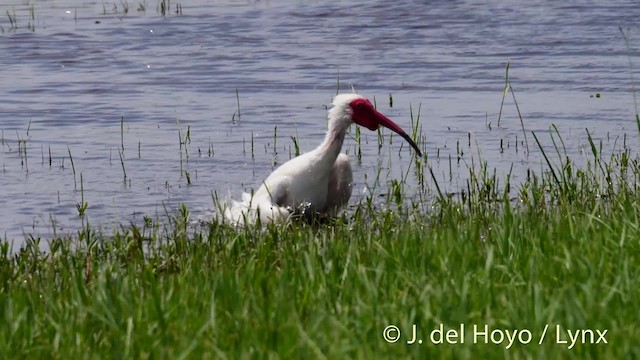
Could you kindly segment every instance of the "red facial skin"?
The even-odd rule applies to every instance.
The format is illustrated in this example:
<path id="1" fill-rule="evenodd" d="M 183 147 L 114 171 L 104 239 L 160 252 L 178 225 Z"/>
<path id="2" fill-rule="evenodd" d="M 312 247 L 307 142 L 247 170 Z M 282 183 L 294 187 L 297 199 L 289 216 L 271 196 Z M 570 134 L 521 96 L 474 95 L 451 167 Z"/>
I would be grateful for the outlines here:
<path id="1" fill-rule="evenodd" d="M 369 129 L 369 130 L 374 131 L 381 125 L 395 132 L 404 138 L 414 149 L 418 155 L 422 157 L 422 154 L 419 148 L 411 138 L 396 124 L 391 120 L 376 110 L 370 102 L 367 99 L 359 98 L 354 100 L 349 104 L 352 110 L 352 118 L 354 122 Z"/>

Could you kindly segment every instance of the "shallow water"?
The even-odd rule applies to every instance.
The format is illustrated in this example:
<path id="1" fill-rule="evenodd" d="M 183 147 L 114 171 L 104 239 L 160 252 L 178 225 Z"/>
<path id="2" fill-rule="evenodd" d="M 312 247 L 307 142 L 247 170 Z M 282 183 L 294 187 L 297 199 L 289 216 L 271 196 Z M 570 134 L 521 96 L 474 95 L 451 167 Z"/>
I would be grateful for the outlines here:
<path id="1" fill-rule="evenodd" d="M 445 190 L 455 192 L 464 186 L 471 160 L 481 158 L 503 175 L 512 169 L 515 182 L 521 181 L 527 168 L 539 170 L 546 167 L 529 132 L 535 131 L 546 146 L 550 145 L 548 133 L 551 123 L 559 128 L 570 155 L 577 160 L 588 157 L 586 128 L 611 152 L 627 146 L 636 154 L 639 142 L 629 64 L 638 65 L 639 8 L 635 1 L 585 2 L 423 1 L 348 1 L 335 3 L 279 1 L 183 1 L 181 14 L 175 14 L 175 0 L 169 14 L 162 15 L 156 2 L 145 1 L 145 11 L 138 11 L 139 2 L 130 2 L 127 14 L 122 1 L 32 1 L 34 18 L 24 0 L 12 1 L 0 7 L 0 14 L 15 14 L 16 28 L 8 17 L 0 18 L 0 62 L 3 84 L 0 99 L 0 165 L 0 236 L 21 243 L 25 233 L 51 234 L 54 222 L 58 233 L 74 232 L 81 224 L 76 205 L 85 196 L 88 221 L 109 231 L 114 225 L 141 221 L 143 216 L 162 217 L 184 201 L 197 217 L 213 206 L 212 193 L 235 198 L 259 184 L 275 165 L 288 160 L 293 150 L 292 135 L 299 138 L 302 152 L 310 150 L 322 140 L 326 124 L 326 107 L 339 86 L 341 92 L 355 90 L 375 100 L 379 109 L 409 131 L 411 126 L 410 106 L 416 118 L 418 106 L 424 141 L 421 145 Z M 353 203 L 369 190 L 384 194 L 387 181 L 400 178 L 411 164 L 410 154 L 397 136 L 389 149 L 388 131 L 379 154 L 377 134 L 363 130 L 362 161 L 353 161 L 355 182 Z M 509 75 L 527 131 L 530 151 L 526 153 L 519 117 L 510 94 L 506 97 L 500 128 L 497 124 L 507 61 L 510 65 Z M 456 159 L 458 146 L 465 152 L 460 163 L 453 161 L 453 175 L 450 180 L 448 155 Z M 629 51 L 618 27 L 628 28 L 631 38 Z M 378 168 L 382 166 L 380 187 L 370 190 Z M 352 157 L 356 150 L 355 140 L 347 139 L 345 149 Z M 410 176 L 408 190 L 415 182 Z"/>

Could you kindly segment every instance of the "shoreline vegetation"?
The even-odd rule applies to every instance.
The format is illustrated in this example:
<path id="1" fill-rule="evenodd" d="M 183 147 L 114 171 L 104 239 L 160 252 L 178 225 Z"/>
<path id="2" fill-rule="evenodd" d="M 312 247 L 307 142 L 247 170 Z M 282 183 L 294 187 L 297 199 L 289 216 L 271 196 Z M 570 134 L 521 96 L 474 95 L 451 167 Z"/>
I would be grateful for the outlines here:
<path id="1" fill-rule="evenodd" d="M 444 191 L 428 162 L 413 157 L 403 179 L 380 179 L 381 168 L 374 183 L 387 183 L 387 192 L 384 197 L 365 196 L 339 217 L 326 222 L 244 227 L 239 230 L 216 220 L 193 227 L 193 219 L 185 204 L 164 224 L 145 216 L 143 224 L 122 225 L 109 234 L 95 230 L 84 214 L 91 209 L 84 197 L 82 171 L 77 178 L 71 149 L 67 148 L 76 190 L 80 187 L 81 201 L 76 205 L 83 227 L 74 235 L 44 239 L 32 235 L 18 250 L 7 239 L 0 239 L 0 354 L 4 358 L 176 358 L 315 358 L 319 359 L 429 357 L 444 359 L 495 358 L 640 358 L 640 316 L 637 303 L 640 298 L 640 157 L 625 144 L 606 155 L 587 129 L 589 158 L 572 161 L 555 124 L 548 130 L 554 147 L 543 147 L 537 133 L 528 132 L 518 109 L 523 138 L 513 145 L 542 153 L 546 169 L 528 172 L 516 183 L 509 173 L 502 177 L 484 161 L 472 158 L 465 186 L 454 194 Z M 182 167 L 182 151 L 188 161 L 189 128 L 180 134 L 180 171 L 191 185 L 190 173 Z M 424 143 L 419 108 L 415 121 L 411 110 L 412 136 L 420 146 Z M 125 185 L 128 181 L 124 158 L 124 117 L 120 123 L 121 148 L 118 153 Z M 18 134 L 17 149 L 27 169 L 27 141 Z M 353 158 L 360 158 L 360 129 L 355 128 Z M 406 181 L 412 170 L 419 192 L 410 195 Z M 503 100 L 510 91 L 517 106 L 507 67 Z M 18 29 L 15 13 L 7 13 L 12 31 Z M 378 132 L 378 151 L 385 145 L 385 138 Z M 299 155 L 298 138 L 292 137 L 295 153 Z M 37 16 L 31 9 L 31 29 Z M 273 138 L 273 152 L 276 148 L 277 126 Z M 253 133 L 249 144 L 254 158 Z M 455 156 L 462 157 L 458 141 Z M 42 164 L 48 162 L 42 147 Z M 640 117 L 634 118 L 640 132 Z"/>
<path id="2" fill-rule="evenodd" d="M 97 357 L 137 358 L 226 358 L 263 357 L 366 358 L 414 355 L 448 358 L 544 357 L 563 358 L 631 358 L 640 356 L 638 299 L 640 294 L 639 158 L 626 149 L 604 158 L 589 136 L 594 157 L 584 166 L 577 166 L 556 147 L 559 165 L 539 146 L 550 166 L 540 174 L 530 172 L 523 183 L 516 186 L 482 166 L 470 172 L 466 190 L 454 196 L 441 193 L 437 187 L 432 200 L 406 199 L 400 183 L 392 182 L 386 204 L 363 200 L 338 218 L 322 224 L 292 223 L 284 226 L 248 227 L 238 230 L 215 220 L 192 230 L 190 213 L 184 204 L 166 227 L 150 220 L 141 226 L 124 226 L 108 235 L 94 231 L 89 223 L 75 236 L 49 239 L 47 252 L 41 249 L 39 238 L 32 238 L 16 252 L 6 240 L 0 244 L 0 353 L 24 357 L 82 358 Z M 430 334 L 441 326 L 444 333 L 458 329 L 466 341 L 436 345 Z M 401 333 L 396 343 L 386 342 L 382 332 L 393 324 Z M 489 335 L 478 338 L 474 327 L 489 330 Z M 415 326 L 420 343 L 410 343 Z M 552 329 L 539 345 L 544 328 Z M 523 336 L 507 339 L 516 330 Z M 604 342 L 598 337 L 606 330 Z"/>

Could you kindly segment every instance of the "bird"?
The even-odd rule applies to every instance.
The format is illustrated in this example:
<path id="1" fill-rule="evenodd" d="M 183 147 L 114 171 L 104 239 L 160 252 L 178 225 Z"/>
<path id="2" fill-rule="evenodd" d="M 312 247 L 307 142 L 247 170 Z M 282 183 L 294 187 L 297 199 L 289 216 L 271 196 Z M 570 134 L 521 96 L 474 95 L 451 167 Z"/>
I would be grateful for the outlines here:
<path id="1" fill-rule="evenodd" d="M 383 126 L 397 133 L 409 143 L 418 156 L 422 157 L 422 153 L 417 145 L 403 129 L 376 109 L 368 99 L 356 93 L 348 93 L 335 95 L 327 117 L 328 129 L 323 142 L 313 150 L 300 155 L 284 163 L 274 170 L 253 194 L 243 193 L 241 202 L 233 200 L 230 206 L 224 208 L 224 219 L 239 226 L 258 222 L 262 224 L 281 223 L 295 215 L 299 215 L 324 218 L 334 217 L 348 202 L 351 196 L 353 185 L 353 174 L 348 156 L 341 150 L 347 130 L 354 123 L 373 131 Z"/>

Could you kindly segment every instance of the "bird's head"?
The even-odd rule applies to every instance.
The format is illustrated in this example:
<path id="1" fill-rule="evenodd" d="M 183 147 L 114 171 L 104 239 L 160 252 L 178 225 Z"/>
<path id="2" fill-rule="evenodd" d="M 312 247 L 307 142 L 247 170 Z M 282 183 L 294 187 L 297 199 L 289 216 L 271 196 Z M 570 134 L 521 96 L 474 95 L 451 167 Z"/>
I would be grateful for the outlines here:
<path id="1" fill-rule="evenodd" d="M 406 132 L 395 123 L 384 115 L 377 111 L 368 99 L 356 94 L 340 94 L 335 97 L 333 103 L 334 106 L 331 111 L 331 117 L 337 121 L 350 123 L 352 122 L 365 127 L 372 131 L 378 130 L 379 126 L 383 126 L 395 132 L 405 139 L 414 149 L 419 156 L 423 156 L 419 148 Z"/>

